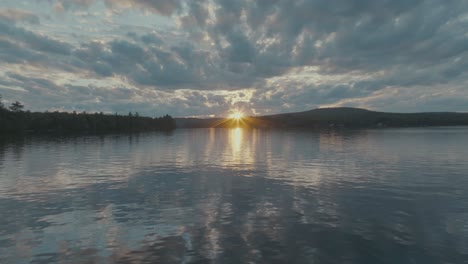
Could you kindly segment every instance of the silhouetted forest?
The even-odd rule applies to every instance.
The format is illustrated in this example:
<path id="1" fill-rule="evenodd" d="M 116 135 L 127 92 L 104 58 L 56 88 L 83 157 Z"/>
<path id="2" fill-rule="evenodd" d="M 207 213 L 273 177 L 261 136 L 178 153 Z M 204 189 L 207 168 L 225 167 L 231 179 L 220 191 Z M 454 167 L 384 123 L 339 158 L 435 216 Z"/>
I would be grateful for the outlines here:
<path id="1" fill-rule="evenodd" d="M 127 115 L 120 115 L 116 114 L 112 115 L 101 113 L 88 113 L 84 112 L 80 113 L 54 112 L 32 112 L 24 110 L 24 105 L 17 101 L 13 103 L 8 107 L 3 104 L 0 97 L 0 134 L 46 133 L 106 133 L 129 132 L 138 132 L 158 130 L 170 130 L 175 128 L 175 121 L 171 116 L 167 115 L 157 118 L 143 117 L 136 113 L 130 113 Z"/>

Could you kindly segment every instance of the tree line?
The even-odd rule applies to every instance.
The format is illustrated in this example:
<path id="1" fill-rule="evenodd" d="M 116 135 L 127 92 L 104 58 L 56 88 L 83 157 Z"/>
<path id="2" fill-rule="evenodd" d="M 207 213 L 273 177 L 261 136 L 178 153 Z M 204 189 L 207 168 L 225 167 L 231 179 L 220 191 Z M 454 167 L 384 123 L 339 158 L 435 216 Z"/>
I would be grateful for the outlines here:
<path id="1" fill-rule="evenodd" d="M 171 130 L 175 128 L 175 121 L 171 116 L 167 115 L 155 118 L 139 116 L 138 112 L 134 113 L 130 112 L 126 115 L 97 113 L 88 113 L 84 112 L 78 113 L 74 111 L 72 113 L 55 111 L 56 112 L 37 112 L 25 111 L 24 105 L 17 100 L 7 107 L 3 104 L 1 94 L 0 96 L 0 134 L 50 133 L 107 133 L 130 132 L 138 132 L 160 130 Z"/>

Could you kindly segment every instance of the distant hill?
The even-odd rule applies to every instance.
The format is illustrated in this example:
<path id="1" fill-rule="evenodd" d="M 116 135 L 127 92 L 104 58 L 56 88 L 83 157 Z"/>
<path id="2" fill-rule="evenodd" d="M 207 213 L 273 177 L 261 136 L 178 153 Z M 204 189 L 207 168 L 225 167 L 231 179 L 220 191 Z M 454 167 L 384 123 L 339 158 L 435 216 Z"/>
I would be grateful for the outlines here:
<path id="1" fill-rule="evenodd" d="M 328 128 L 332 127 L 341 128 L 361 128 L 384 127 L 409 127 L 432 126 L 453 126 L 468 125 L 468 113 L 440 112 L 410 113 L 393 113 L 372 111 L 358 108 L 342 107 L 336 108 L 322 108 L 301 112 L 279 114 L 244 118 L 240 123 L 230 119 L 213 118 L 209 119 L 201 119 L 187 118 L 183 119 L 177 118 L 176 123 L 177 127 L 236 127 L 234 126 L 247 127 L 276 128 L 280 127 L 287 128 L 291 127 L 316 128 Z"/>

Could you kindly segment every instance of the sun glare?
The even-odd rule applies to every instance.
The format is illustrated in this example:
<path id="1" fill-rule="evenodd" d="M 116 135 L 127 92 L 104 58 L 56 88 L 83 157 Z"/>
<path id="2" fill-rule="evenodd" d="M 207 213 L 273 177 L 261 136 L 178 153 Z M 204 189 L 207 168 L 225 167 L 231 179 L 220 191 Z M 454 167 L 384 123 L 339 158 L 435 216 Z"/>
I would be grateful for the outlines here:
<path id="1" fill-rule="evenodd" d="M 235 112 L 231 114 L 230 113 L 229 118 L 237 120 L 241 120 L 244 116 L 242 112 Z"/>

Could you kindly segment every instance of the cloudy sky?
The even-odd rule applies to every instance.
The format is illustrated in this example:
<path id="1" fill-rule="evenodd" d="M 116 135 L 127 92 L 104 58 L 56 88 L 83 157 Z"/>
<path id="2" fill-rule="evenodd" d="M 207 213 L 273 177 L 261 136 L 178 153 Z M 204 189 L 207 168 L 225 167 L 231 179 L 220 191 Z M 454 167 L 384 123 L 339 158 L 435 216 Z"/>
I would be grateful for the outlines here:
<path id="1" fill-rule="evenodd" d="M 348 106 L 396 112 L 435 111 L 468 111 L 468 0 L 167 0 L 0 0 L 0 92 L 6 104 L 18 99 L 33 111 L 57 110 L 119 113 L 138 112 L 142 115 L 159 116 L 167 113 L 176 116 L 223 116 L 233 109 L 240 109 L 249 114 L 261 114 L 302 111 L 319 107 Z"/>

